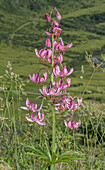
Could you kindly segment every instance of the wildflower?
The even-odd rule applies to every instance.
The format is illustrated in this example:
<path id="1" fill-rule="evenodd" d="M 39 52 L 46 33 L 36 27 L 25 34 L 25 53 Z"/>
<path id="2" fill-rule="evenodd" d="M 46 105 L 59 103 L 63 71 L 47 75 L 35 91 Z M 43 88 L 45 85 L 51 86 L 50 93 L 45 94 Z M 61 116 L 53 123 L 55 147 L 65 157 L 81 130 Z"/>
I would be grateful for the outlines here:
<path id="1" fill-rule="evenodd" d="M 81 124 L 81 120 L 79 118 L 79 122 L 77 122 L 77 123 L 70 118 L 69 117 L 69 122 L 67 123 L 65 119 L 64 122 L 67 128 L 73 129 L 77 129 Z"/>
<path id="2" fill-rule="evenodd" d="M 43 91 L 40 89 L 39 89 L 42 94 L 42 95 L 47 96 L 57 96 L 61 94 L 63 92 L 59 91 L 62 89 L 61 88 L 57 88 L 56 86 L 52 88 L 48 87 L 46 90 L 46 86 L 43 86 Z"/>
<path id="3" fill-rule="evenodd" d="M 40 125 L 46 125 L 46 123 L 44 122 L 42 122 L 44 118 L 44 114 L 43 112 L 41 117 L 40 112 L 38 112 L 38 114 L 34 116 L 34 111 L 31 115 L 31 118 L 30 118 L 26 116 L 25 117 L 28 121 L 33 122 L 35 122 L 39 124 Z"/>
<path id="4" fill-rule="evenodd" d="M 56 70 L 54 66 L 53 71 L 53 72 L 55 75 L 55 76 L 59 77 L 63 77 L 68 76 L 73 72 L 73 68 L 70 68 L 72 69 L 68 72 L 66 67 L 65 65 L 61 71 L 60 70 L 59 66 L 56 66 Z"/>
<path id="5" fill-rule="evenodd" d="M 62 63 L 63 59 L 62 55 L 61 54 L 56 58 L 54 54 L 54 64 L 57 64 Z M 52 57 L 51 57 L 49 58 L 48 59 L 49 63 L 52 63 Z"/>
<path id="6" fill-rule="evenodd" d="M 64 110 L 66 109 L 70 110 L 77 109 L 81 103 L 82 101 L 82 99 L 77 98 L 77 103 L 76 103 L 73 101 L 74 97 L 72 98 L 70 95 L 67 99 L 65 95 L 64 97 L 63 95 L 61 105 Z"/>
<path id="7" fill-rule="evenodd" d="M 47 77 L 47 72 L 43 73 L 44 77 L 41 77 L 39 72 L 37 73 L 35 74 L 37 75 L 33 74 L 32 78 L 30 74 L 29 75 L 30 79 L 34 82 L 38 83 L 42 83 L 46 81 Z"/>
<path id="8" fill-rule="evenodd" d="M 36 50 L 35 48 L 35 51 L 36 55 L 40 58 L 50 58 L 52 56 L 51 43 L 49 38 L 47 38 L 46 41 L 46 45 L 45 49 L 41 49 L 38 54 L 37 48 Z"/>
<path id="9" fill-rule="evenodd" d="M 57 49 L 55 50 L 64 51 L 69 48 L 72 47 L 72 43 L 67 45 L 68 46 L 64 46 L 64 44 L 62 38 L 59 38 L 59 42 L 58 44 L 55 40 L 54 43 L 54 47 Z"/>
<path id="10" fill-rule="evenodd" d="M 77 103 L 76 103 L 73 101 L 74 97 L 72 98 L 70 95 L 67 99 L 65 95 L 64 97 L 63 95 L 62 100 L 60 103 L 56 103 L 54 104 L 55 108 L 55 110 L 63 110 L 63 111 L 67 109 L 69 110 L 73 110 L 78 108 L 82 101 L 82 99 L 77 98 Z"/>
<path id="11" fill-rule="evenodd" d="M 57 81 L 56 83 L 54 82 L 53 81 L 53 85 L 57 85 L 56 86 L 61 88 L 62 90 L 65 89 L 69 88 L 70 86 L 71 79 L 69 78 L 68 77 L 67 82 L 65 85 L 62 79 L 59 80 L 59 84 Z"/>
<path id="12" fill-rule="evenodd" d="M 27 97 L 26 104 L 27 107 L 21 106 L 22 109 L 26 110 L 30 110 L 34 112 L 42 110 L 41 109 L 43 104 L 41 103 L 40 107 L 37 109 L 37 104 L 35 103 L 30 104 L 29 99 Z"/>

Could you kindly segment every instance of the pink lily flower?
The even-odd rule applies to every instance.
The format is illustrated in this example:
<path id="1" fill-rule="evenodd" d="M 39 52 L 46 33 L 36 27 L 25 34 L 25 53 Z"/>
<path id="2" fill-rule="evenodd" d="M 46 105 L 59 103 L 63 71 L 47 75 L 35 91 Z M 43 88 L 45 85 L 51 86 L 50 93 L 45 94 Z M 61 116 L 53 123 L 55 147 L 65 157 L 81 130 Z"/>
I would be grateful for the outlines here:
<path id="1" fill-rule="evenodd" d="M 37 75 L 33 74 L 32 78 L 30 74 L 29 75 L 30 79 L 34 82 L 38 83 L 42 83 L 46 81 L 47 77 L 47 72 L 43 73 L 44 77 L 41 77 L 39 72 L 37 73 L 35 74 Z"/>
<path id="2" fill-rule="evenodd" d="M 58 82 L 54 83 L 56 82 L 53 82 L 53 85 L 57 86 L 57 89 L 59 87 L 63 90 L 69 88 L 70 87 L 71 79 L 69 78 L 67 78 L 67 83 L 65 85 L 62 79 L 59 80 L 59 84 Z"/>
<path id="3" fill-rule="evenodd" d="M 81 124 L 81 120 L 79 118 L 79 122 L 77 122 L 77 123 L 70 118 L 69 117 L 69 122 L 67 123 L 65 119 L 64 122 L 67 128 L 73 129 L 77 129 Z"/>
<path id="4" fill-rule="evenodd" d="M 54 64 L 58 64 L 62 63 L 63 59 L 62 55 L 61 54 L 56 58 L 54 54 Z M 48 59 L 49 63 L 52 63 L 52 57 L 51 57 L 49 58 Z"/>
<path id="5" fill-rule="evenodd" d="M 43 91 L 40 89 L 39 89 L 42 94 L 42 95 L 47 96 L 57 96 L 61 94 L 63 92 L 59 91 L 62 89 L 60 88 L 53 87 L 53 89 L 49 87 L 46 89 L 46 86 L 43 86 Z"/>
<path id="6" fill-rule="evenodd" d="M 49 22 L 50 22 L 50 17 L 48 13 L 45 13 L 46 20 Z"/>
<path id="7" fill-rule="evenodd" d="M 53 72 L 55 75 L 55 76 L 59 77 L 63 77 L 68 76 L 73 72 L 73 68 L 71 68 L 71 69 L 68 73 L 66 66 L 64 66 L 61 72 L 59 66 L 56 66 L 56 70 L 54 66 L 53 71 Z"/>
<path id="8" fill-rule="evenodd" d="M 82 101 L 82 97 L 81 99 L 77 98 L 77 103 L 76 103 L 72 100 L 75 99 L 70 96 L 70 98 L 69 96 L 67 100 L 66 96 L 64 96 L 62 97 L 62 101 L 63 102 L 54 104 L 55 108 L 55 110 L 63 110 L 63 111 L 67 109 L 70 110 L 77 109 L 81 103 Z"/>
<path id="9" fill-rule="evenodd" d="M 28 121 L 33 122 L 35 122 L 39 124 L 40 125 L 46 125 L 46 123 L 44 122 L 42 122 L 44 118 L 44 114 L 43 112 L 41 117 L 40 112 L 38 112 L 38 114 L 34 116 L 34 111 L 31 115 L 31 118 L 30 118 L 26 116 L 25 117 Z"/>
<path id="10" fill-rule="evenodd" d="M 61 51 L 59 50 L 64 51 L 69 48 L 72 47 L 72 43 L 67 45 L 68 46 L 64 46 L 64 44 L 62 38 L 61 39 L 60 37 L 59 42 L 58 44 L 55 40 L 54 43 L 54 48 L 55 46 L 56 50 L 58 50 Z"/>
<path id="11" fill-rule="evenodd" d="M 50 38 L 47 38 L 46 41 L 46 45 L 45 49 L 41 49 L 38 54 L 37 48 L 36 50 L 35 48 L 35 51 L 36 55 L 40 58 L 50 58 L 52 55 L 51 45 Z"/>
<path id="12" fill-rule="evenodd" d="M 40 107 L 37 109 L 37 104 L 35 103 L 30 104 L 29 99 L 27 97 L 26 103 L 26 107 L 22 106 L 20 107 L 25 110 L 30 110 L 34 112 L 42 110 L 41 109 L 43 104 L 41 103 Z"/>
<path id="13" fill-rule="evenodd" d="M 67 109 L 72 110 L 73 109 L 77 109 L 80 104 L 81 104 L 82 100 L 82 97 L 81 99 L 77 98 L 77 103 L 76 103 L 72 100 L 75 98 L 70 97 L 72 96 L 68 97 L 68 98 L 67 100 L 65 96 L 63 96 L 62 99 L 61 105 L 64 110 Z"/>

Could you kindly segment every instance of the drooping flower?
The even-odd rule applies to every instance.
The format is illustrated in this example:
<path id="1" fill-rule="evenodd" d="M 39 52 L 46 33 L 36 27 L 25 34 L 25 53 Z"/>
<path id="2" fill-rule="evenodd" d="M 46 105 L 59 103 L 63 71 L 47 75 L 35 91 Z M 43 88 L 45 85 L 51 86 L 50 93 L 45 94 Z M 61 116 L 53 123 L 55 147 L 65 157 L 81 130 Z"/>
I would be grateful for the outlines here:
<path id="1" fill-rule="evenodd" d="M 65 97 L 67 96 L 63 96 L 62 99 L 61 105 L 64 110 L 66 109 L 70 110 L 77 109 L 80 104 L 81 104 L 82 100 L 82 99 L 77 98 L 77 103 L 76 103 L 73 101 L 74 97 L 72 98 L 71 96 L 67 98 Z"/>
<path id="2" fill-rule="evenodd" d="M 61 88 L 57 88 L 55 85 L 53 88 L 48 87 L 46 90 L 46 86 L 43 86 L 43 90 L 39 89 L 42 94 L 42 95 L 47 96 L 57 96 L 61 94 L 63 92 L 59 91 L 61 90 Z"/>
<path id="3" fill-rule="evenodd" d="M 67 109 L 69 110 L 73 110 L 78 108 L 82 101 L 82 98 L 78 99 L 80 98 L 77 98 L 77 103 L 76 103 L 73 101 L 74 97 L 72 98 L 70 95 L 67 99 L 65 95 L 64 97 L 63 95 L 62 100 L 60 103 L 56 103 L 54 104 L 55 108 L 55 110 L 63 110 L 63 111 Z"/>
<path id="4" fill-rule="evenodd" d="M 66 67 L 65 65 L 61 71 L 60 70 L 59 66 L 57 66 L 53 68 L 53 72 L 55 75 L 55 76 L 59 77 L 63 77 L 68 76 L 73 72 L 73 68 L 70 68 L 72 69 L 68 72 Z"/>
<path id="5" fill-rule="evenodd" d="M 38 83 L 42 83 L 46 81 L 47 77 L 47 72 L 43 73 L 44 77 L 41 77 L 39 72 L 37 73 L 35 74 L 37 75 L 33 74 L 32 78 L 30 74 L 29 75 L 30 79 L 34 82 Z"/>
<path id="6" fill-rule="evenodd" d="M 42 117 L 39 111 L 38 114 L 34 116 L 34 111 L 31 115 L 31 118 L 30 118 L 26 116 L 25 117 L 27 120 L 31 122 L 35 122 L 39 124 L 40 125 L 46 125 L 46 123 L 44 122 L 42 122 L 44 118 L 44 113 L 42 113 Z"/>
<path id="7" fill-rule="evenodd" d="M 64 122 L 67 128 L 73 129 L 77 129 L 81 124 L 81 120 L 79 118 L 79 122 L 77 122 L 77 123 L 70 118 L 69 117 L 69 122 L 67 123 L 65 119 Z"/>
<path id="8" fill-rule="evenodd" d="M 61 54 L 56 58 L 54 54 L 54 64 L 58 64 L 62 63 L 63 59 L 62 55 Z M 49 63 L 52 63 L 52 57 L 51 57 L 49 58 L 48 59 Z"/>
<path id="9" fill-rule="evenodd" d="M 34 112 L 42 110 L 41 109 L 43 104 L 41 103 L 40 107 L 37 109 L 37 104 L 35 103 L 30 104 L 29 99 L 27 97 L 26 103 L 26 107 L 22 106 L 20 107 L 25 110 L 30 110 Z"/>
<path id="10" fill-rule="evenodd" d="M 59 80 L 59 84 L 58 82 L 53 82 L 53 85 L 57 86 L 57 89 L 59 87 L 63 90 L 69 88 L 70 87 L 71 79 L 69 78 L 67 78 L 67 83 L 65 84 L 62 79 Z"/>
<path id="11" fill-rule="evenodd" d="M 45 48 L 40 50 L 38 54 L 38 52 L 36 48 L 35 51 L 36 55 L 40 58 L 50 58 L 52 56 L 51 43 L 50 38 L 47 38 L 46 41 L 45 47 L 46 46 Z"/>
<path id="12" fill-rule="evenodd" d="M 67 45 L 68 46 L 64 46 L 64 44 L 62 38 L 59 38 L 59 42 L 58 44 L 55 40 L 54 43 L 54 47 L 57 49 L 55 50 L 64 51 L 69 48 L 72 47 L 72 43 Z"/>

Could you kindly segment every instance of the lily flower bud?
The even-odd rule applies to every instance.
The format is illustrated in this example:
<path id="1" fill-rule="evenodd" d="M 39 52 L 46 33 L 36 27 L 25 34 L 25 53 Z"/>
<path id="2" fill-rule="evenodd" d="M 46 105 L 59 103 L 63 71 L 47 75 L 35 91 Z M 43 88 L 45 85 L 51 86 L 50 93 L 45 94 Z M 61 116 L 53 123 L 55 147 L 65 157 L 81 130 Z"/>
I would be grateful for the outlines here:
<path id="1" fill-rule="evenodd" d="M 59 12 L 56 10 L 56 16 L 58 20 L 61 20 L 61 16 Z"/>
<path id="2" fill-rule="evenodd" d="M 45 13 L 46 20 L 49 22 L 50 22 L 50 17 L 48 13 Z"/>

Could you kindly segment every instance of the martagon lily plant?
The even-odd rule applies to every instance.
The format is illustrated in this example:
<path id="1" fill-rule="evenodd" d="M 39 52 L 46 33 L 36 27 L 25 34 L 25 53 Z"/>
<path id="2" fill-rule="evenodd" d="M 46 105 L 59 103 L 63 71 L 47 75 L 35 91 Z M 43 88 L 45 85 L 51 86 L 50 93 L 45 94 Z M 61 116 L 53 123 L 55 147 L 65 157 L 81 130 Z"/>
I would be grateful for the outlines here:
<path id="1" fill-rule="evenodd" d="M 53 8 L 51 11 L 50 15 L 46 12 L 45 17 L 50 26 L 50 28 L 48 32 L 46 32 L 46 46 L 38 52 L 37 48 L 36 50 L 35 48 L 35 53 L 37 57 L 41 58 L 46 61 L 47 60 L 51 65 L 51 70 L 53 71 L 47 71 L 43 73 L 43 77 L 40 76 L 40 72 L 36 73 L 36 76 L 34 73 L 31 77 L 30 73 L 29 76 L 33 83 L 41 83 L 45 82 L 49 74 L 50 78 L 50 81 L 49 86 L 44 86 L 43 84 L 43 88 L 39 89 L 40 95 L 40 96 L 36 98 L 34 102 L 31 105 L 28 98 L 27 97 L 26 103 L 26 107 L 20 107 L 25 110 L 29 110 L 29 113 L 32 112 L 30 116 L 31 117 L 25 117 L 29 122 L 33 122 L 38 124 L 42 126 L 46 126 L 46 122 L 44 120 L 44 109 L 43 101 L 46 100 L 46 102 L 50 107 L 52 118 L 52 144 L 51 149 L 48 145 L 48 143 L 46 140 L 46 146 L 47 150 L 42 150 L 44 149 L 40 147 L 24 146 L 29 150 L 32 152 L 28 152 L 28 155 L 40 158 L 40 159 L 44 160 L 45 164 L 43 165 L 42 169 L 47 169 L 49 166 L 51 170 L 55 170 L 55 165 L 60 162 L 64 162 L 71 163 L 73 159 L 74 160 L 78 159 L 80 158 L 73 157 L 73 154 L 77 154 L 79 155 L 83 154 L 75 151 L 65 151 L 67 152 L 60 154 L 62 155 L 57 155 L 56 150 L 55 144 L 56 142 L 56 125 L 55 127 L 56 112 L 59 114 L 63 114 L 63 115 L 69 112 L 76 110 L 82 102 L 82 98 L 71 97 L 68 92 L 67 94 L 67 89 L 69 88 L 71 83 L 71 79 L 67 76 L 69 76 L 73 73 L 73 68 L 72 68 L 68 71 L 66 66 L 63 66 L 62 61 L 63 63 L 63 57 L 65 50 L 72 47 L 72 43 L 66 46 L 65 47 L 62 39 L 60 36 L 61 32 L 61 28 L 59 28 L 59 23 L 52 18 L 52 14 L 55 10 L 57 19 L 60 20 L 61 16 L 57 9 Z M 67 120 L 64 120 L 65 129 L 66 128 L 68 128 L 72 130 L 75 129 L 79 129 L 77 128 L 81 125 L 81 121 L 79 118 L 78 122 L 73 121 L 72 116 L 69 116 Z M 42 101 L 39 108 L 37 108 L 37 106 L 36 102 L 39 97 L 42 97 Z M 56 81 L 56 78 L 59 79 L 59 81 Z M 73 100 L 76 98 L 77 102 Z"/>

